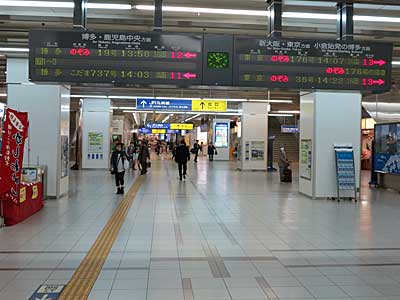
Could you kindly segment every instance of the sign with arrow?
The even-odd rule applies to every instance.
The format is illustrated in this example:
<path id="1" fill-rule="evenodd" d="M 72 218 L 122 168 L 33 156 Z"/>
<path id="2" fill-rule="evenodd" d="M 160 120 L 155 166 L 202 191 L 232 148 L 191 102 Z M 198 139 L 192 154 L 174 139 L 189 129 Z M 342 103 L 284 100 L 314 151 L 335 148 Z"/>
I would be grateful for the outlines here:
<path id="1" fill-rule="evenodd" d="M 227 110 L 227 101 L 225 100 L 193 100 L 192 103 L 192 109 L 193 111 L 197 111 L 204 112 L 202 111 L 211 112 L 226 112 Z"/>
<path id="2" fill-rule="evenodd" d="M 154 110 L 177 111 L 191 111 L 192 109 L 192 100 L 178 99 L 170 99 L 148 98 L 137 98 L 136 102 L 136 106 L 138 110 Z"/>
<path id="3" fill-rule="evenodd" d="M 57 300 L 62 292 L 65 286 L 66 285 L 41 285 L 34 293 L 29 299 L 30 300 Z"/>

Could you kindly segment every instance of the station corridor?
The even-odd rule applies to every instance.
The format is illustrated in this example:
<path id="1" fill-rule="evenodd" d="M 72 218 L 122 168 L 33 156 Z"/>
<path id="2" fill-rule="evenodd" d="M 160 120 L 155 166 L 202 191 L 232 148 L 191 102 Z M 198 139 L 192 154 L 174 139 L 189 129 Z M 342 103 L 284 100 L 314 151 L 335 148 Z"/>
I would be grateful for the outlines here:
<path id="1" fill-rule="evenodd" d="M 137 191 L 120 231 L 114 233 L 116 239 L 99 274 L 89 274 L 97 279 L 89 296 L 90 300 L 193 300 L 330 299 L 400 300 L 400 198 L 398 194 L 386 191 L 370 191 L 365 185 L 361 201 L 357 203 L 310 199 L 298 193 L 298 183 L 281 184 L 277 173 L 239 172 L 233 163 L 223 162 L 208 163 L 203 157 L 197 165 L 189 161 L 189 178 L 183 182 L 178 181 L 176 164 L 168 159 L 155 161 L 148 174 L 140 178 L 137 173 L 129 172 L 127 189 L 138 179 Z M 41 284 L 67 284 L 83 260 L 123 198 L 114 194 L 114 178 L 106 171 L 72 171 L 70 185 L 73 190 L 68 197 L 58 200 L 47 200 L 45 209 L 20 225 L 0 229 L 0 300 L 27 300 Z M 77 293 L 74 299 L 86 299 L 85 295 Z M 133 195 L 130 191 L 125 199 Z"/>

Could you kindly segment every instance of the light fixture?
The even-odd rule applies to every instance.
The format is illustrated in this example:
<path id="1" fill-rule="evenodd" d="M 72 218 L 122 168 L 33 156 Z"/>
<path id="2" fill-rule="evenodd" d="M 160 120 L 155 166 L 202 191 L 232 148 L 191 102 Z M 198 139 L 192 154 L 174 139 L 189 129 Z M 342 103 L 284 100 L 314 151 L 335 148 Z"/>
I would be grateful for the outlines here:
<path id="1" fill-rule="evenodd" d="M 247 100 L 250 102 L 257 102 L 274 103 L 293 103 L 293 100 L 268 100 L 252 99 Z"/>
<path id="2" fill-rule="evenodd" d="M 291 114 L 285 114 L 273 113 L 269 113 L 268 116 L 271 117 L 293 117 L 293 115 Z"/>
<path id="3" fill-rule="evenodd" d="M 377 22 L 394 23 L 400 23 L 400 18 L 395 17 L 391 17 L 373 16 L 368 16 L 356 15 L 352 18 L 354 18 L 354 21 L 360 21 L 373 22 Z"/>
<path id="4" fill-rule="evenodd" d="M 74 8 L 74 2 L 49 1 L 28 1 L 6 0 L 0 0 L 0 6 L 19 7 L 25 7 L 48 8 Z M 122 4 L 100 3 L 87 3 L 87 9 L 101 9 L 124 10 L 128 10 L 132 9 L 132 6 L 128 4 Z"/>
<path id="5" fill-rule="evenodd" d="M 400 61 L 392 61 L 392 65 L 400 65 Z"/>
<path id="6" fill-rule="evenodd" d="M 112 108 L 111 106 L 111 109 L 116 110 L 132 110 L 137 108 L 135 107 L 120 107 L 116 106 L 118 107 L 113 106 Z"/>
<path id="7" fill-rule="evenodd" d="M 200 116 L 202 114 L 196 114 L 196 115 L 186 119 L 184 122 L 187 122 Z"/>
<path id="8" fill-rule="evenodd" d="M 0 97 L 7 97 L 7 94 L 5 93 L 0 93 Z"/>
<path id="9" fill-rule="evenodd" d="M 108 96 L 104 95 L 72 95 L 69 97 L 74 98 L 90 98 L 105 99 L 109 98 Z"/>
<path id="10" fill-rule="evenodd" d="M 280 111 L 275 111 L 275 113 L 282 114 L 298 114 L 302 113 L 298 110 L 278 110 Z M 273 111 L 272 113 L 274 113 Z"/>
<path id="11" fill-rule="evenodd" d="M 23 48 L 9 47 L 11 48 L 5 47 L 0 47 L 0 52 L 18 52 L 27 53 L 29 52 L 29 48 Z"/>
<path id="12" fill-rule="evenodd" d="M 174 114 L 170 114 L 166 116 L 162 121 L 162 123 L 164 123 L 171 118 Z"/>
<path id="13" fill-rule="evenodd" d="M 237 15 L 254 16 L 269 16 L 269 12 L 262 10 L 249 10 L 227 9 L 210 8 L 196 7 L 189 7 L 167 6 L 163 6 L 161 10 L 168 12 L 182 12 L 200 14 L 200 13 L 211 14 Z M 139 10 L 146 10 L 151 11 L 155 10 L 154 5 L 137 5 L 133 7 Z"/>
<path id="14" fill-rule="evenodd" d="M 336 20 L 337 18 L 336 14 L 331 14 L 315 13 L 311 13 L 291 12 L 283 12 L 282 15 L 283 18 L 289 18 L 308 19 L 313 19 L 332 20 Z"/>

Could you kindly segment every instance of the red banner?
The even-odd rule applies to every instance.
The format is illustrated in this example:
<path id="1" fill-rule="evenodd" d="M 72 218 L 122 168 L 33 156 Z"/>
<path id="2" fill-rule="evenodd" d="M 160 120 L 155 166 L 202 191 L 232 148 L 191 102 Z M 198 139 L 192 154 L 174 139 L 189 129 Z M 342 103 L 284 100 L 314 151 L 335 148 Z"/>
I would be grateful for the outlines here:
<path id="1" fill-rule="evenodd" d="M 25 141 L 28 133 L 28 113 L 24 112 L 20 112 L 7 108 L 5 115 L 5 119 L 3 131 L 2 146 L 2 154 L 0 162 L 0 196 L 5 194 L 6 198 L 11 200 L 17 204 L 21 203 L 19 200 L 21 177 Z"/>

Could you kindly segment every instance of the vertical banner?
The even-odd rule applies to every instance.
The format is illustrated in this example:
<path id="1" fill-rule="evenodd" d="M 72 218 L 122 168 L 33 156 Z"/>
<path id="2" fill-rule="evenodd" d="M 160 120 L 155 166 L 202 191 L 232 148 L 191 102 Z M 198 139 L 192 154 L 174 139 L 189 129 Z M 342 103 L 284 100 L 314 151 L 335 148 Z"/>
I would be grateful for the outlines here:
<path id="1" fill-rule="evenodd" d="M 28 113 L 24 112 L 19 112 L 8 108 L 5 114 L 5 118 L 2 143 L 3 143 L 2 150 L 2 154 L 0 164 L 0 179 L 1 183 L 0 188 L 0 195 L 5 193 L 7 198 L 12 200 L 14 203 L 19 204 L 20 187 L 23 158 L 25 141 L 28 133 Z"/>

